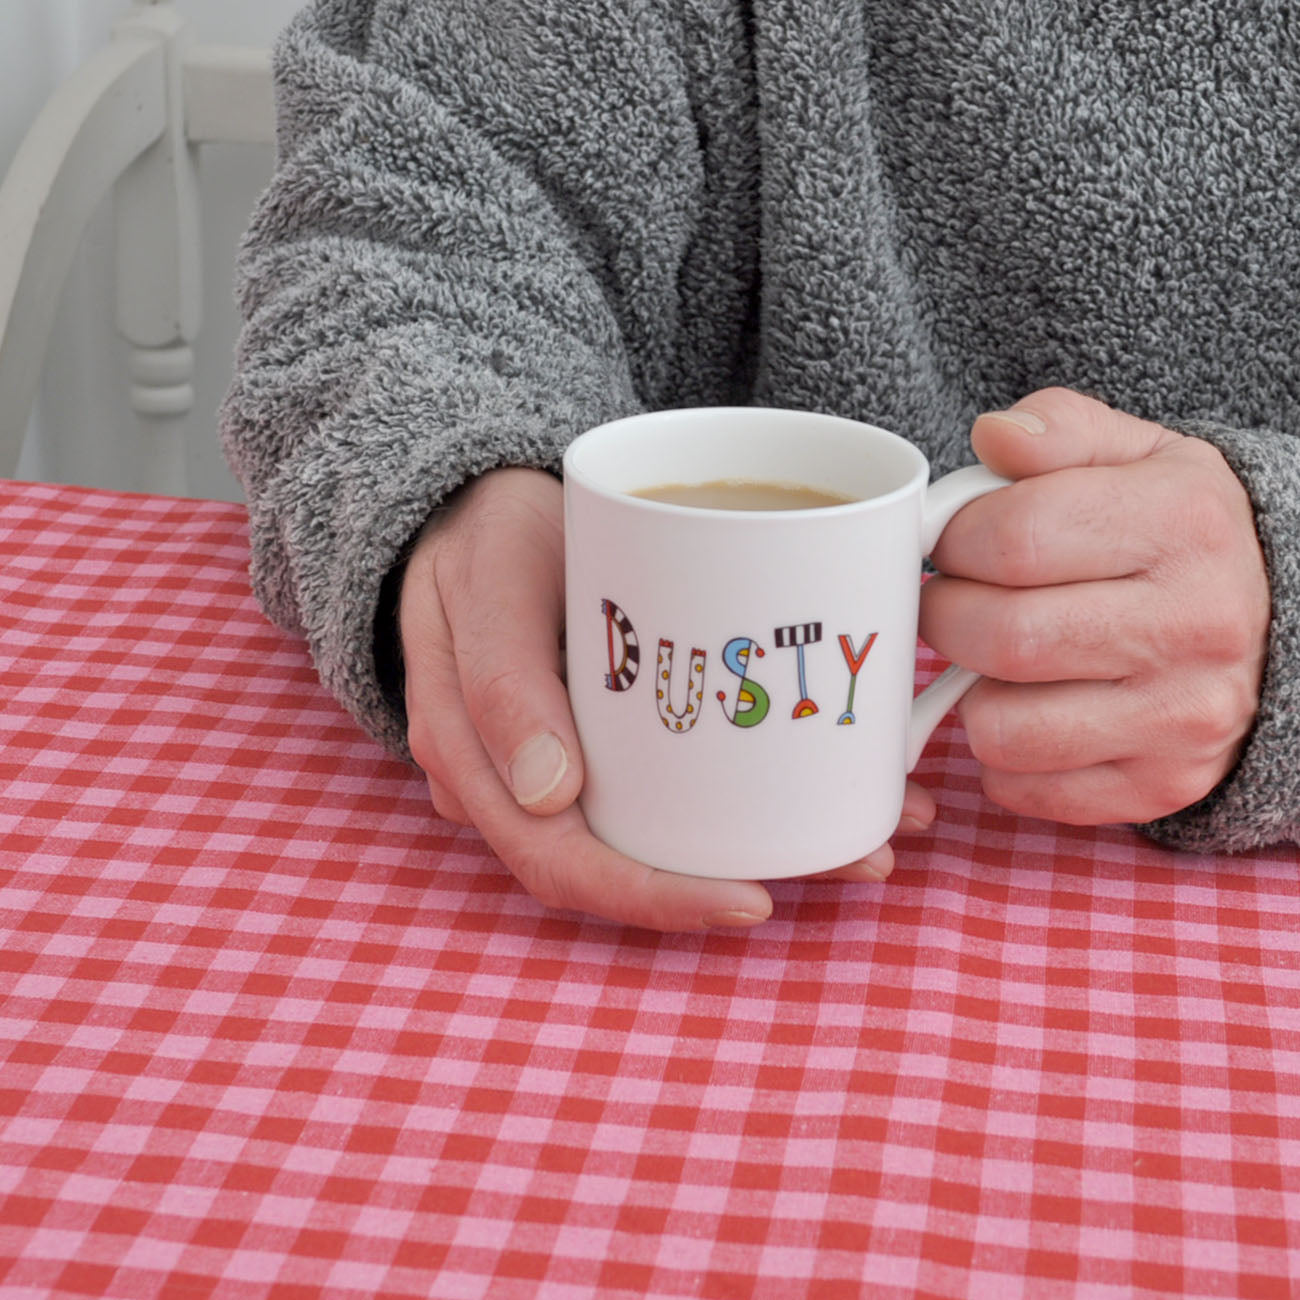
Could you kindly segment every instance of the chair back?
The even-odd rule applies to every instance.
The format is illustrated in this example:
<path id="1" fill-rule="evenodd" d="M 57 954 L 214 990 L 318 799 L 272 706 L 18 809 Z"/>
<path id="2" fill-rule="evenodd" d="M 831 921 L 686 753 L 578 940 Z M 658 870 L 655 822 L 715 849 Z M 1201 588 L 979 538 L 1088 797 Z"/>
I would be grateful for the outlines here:
<path id="1" fill-rule="evenodd" d="M 111 40 L 58 88 L 30 127 L 0 187 L 0 476 L 15 474 L 47 355 L 59 295 L 89 222 L 110 191 L 115 205 L 116 326 L 130 346 L 131 402 L 141 424 L 152 490 L 185 492 L 185 445 L 181 426 L 194 401 L 195 344 L 201 317 L 202 244 L 196 168 L 198 149 L 212 143 L 270 144 L 275 139 L 269 51 L 196 44 L 171 0 L 139 0 L 115 27 Z"/>

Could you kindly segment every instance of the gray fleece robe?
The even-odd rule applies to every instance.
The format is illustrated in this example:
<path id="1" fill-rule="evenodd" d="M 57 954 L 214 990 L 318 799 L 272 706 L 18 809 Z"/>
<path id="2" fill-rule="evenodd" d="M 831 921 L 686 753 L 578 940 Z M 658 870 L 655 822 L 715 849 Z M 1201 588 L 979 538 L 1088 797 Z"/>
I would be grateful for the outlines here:
<path id="1" fill-rule="evenodd" d="M 307 638 L 324 682 L 379 740 L 404 752 L 401 702 L 379 682 L 373 641 L 385 578 L 432 507 L 468 478 L 504 464 L 558 469 L 565 444 L 587 426 L 645 408 L 747 402 L 832 411 L 897 429 L 921 446 L 939 474 L 967 461 L 970 420 L 1046 384 L 1068 385 L 1215 443 L 1248 488 L 1270 571 L 1274 612 L 1261 711 L 1238 768 L 1207 799 L 1149 829 L 1173 845 L 1229 850 L 1295 837 L 1300 820 L 1300 720 L 1295 709 L 1300 603 L 1300 17 L 1289 4 L 1226 5 L 1215 0 L 315 0 L 278 43 L 279 165 L 241 253 L 240 294 L 246 325 L 223 421 L 223 443 L 251 503 L 256 591 L 271 615 Z"/>

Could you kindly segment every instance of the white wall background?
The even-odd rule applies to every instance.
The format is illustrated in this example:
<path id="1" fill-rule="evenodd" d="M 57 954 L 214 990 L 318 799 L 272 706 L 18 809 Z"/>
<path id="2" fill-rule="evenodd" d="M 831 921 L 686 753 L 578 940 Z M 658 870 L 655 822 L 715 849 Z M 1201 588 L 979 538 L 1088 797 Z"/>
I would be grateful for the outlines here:
<path id="1" fill-rule="evenodd" d="M 20 477 L 136 490 L 149 482 L 135 453 L 137 428 L 128 397 L 127 348 L 113 328 L 113 233 L 111 204 L 106 202 L 90 229 L 62 296 L 39 396 L 19 468 Z M 187 490 L 191 495 L 238 500 L 239 489 L 223 462 L 216 438 L 215 413 L 228 384 L 238 323 L 231 292 L 233 253 L 252 206 L 271 173 L 272 150 L 245 146 L 205 146 L 199 157 L 205 251 L 203 331 L 197 345 L 196 405 L 187 427 Z M 0 172 L 8 166 L 24 133 L 55 86 L 109 38 L 113 22 L 131 7 L 131 0 L 0 0 Z M 174 0 L 198 41 L 266 46 L 305 0 Z"/>

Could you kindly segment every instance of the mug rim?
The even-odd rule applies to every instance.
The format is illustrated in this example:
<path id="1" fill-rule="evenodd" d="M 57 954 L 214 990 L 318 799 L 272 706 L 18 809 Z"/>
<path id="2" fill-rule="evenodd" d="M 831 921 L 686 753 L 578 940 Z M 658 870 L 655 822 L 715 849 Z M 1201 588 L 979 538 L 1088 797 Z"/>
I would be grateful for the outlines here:
<path id="1" fill-rule="evenodd" d="M 692 518 L 758 519 L 763 520 L 819 517 L 884 507 L 923 488 L 930 478 L 930 462 L 916 445 L 889 429 L 850 417 L 826 412 L 781 407 L 732 405 L 667 408 L 645 411 L 603 422 L 578 434 L 567 446 L 562 461 L 563 481 L 604 499 L 618 502 L 629 508 Z M 912 470 L 904 482 L 884 492 L 831 505 L 799 507 L 791 509 L 737 510 L 731 508 L 674 504 L 633 495 L 632 491 L 609 486 L 580 464 L 584 451 L 639 425 L 669 421 L 673 423 L 749 417 L 756 415 L 808 422 L 828 429 L 835 426 L 869 436 L 875 441 L 887 443 L 912 461 Z"/>

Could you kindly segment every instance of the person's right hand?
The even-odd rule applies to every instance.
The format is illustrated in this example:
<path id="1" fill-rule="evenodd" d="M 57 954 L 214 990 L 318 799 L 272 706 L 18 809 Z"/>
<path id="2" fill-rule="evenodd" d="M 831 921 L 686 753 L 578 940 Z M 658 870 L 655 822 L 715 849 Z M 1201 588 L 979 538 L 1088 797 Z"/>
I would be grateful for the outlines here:
<path id="1" fill-rule="evenodd" d="M 487 474 L 468 487 L 426 526 L 409 561 L 402 584 L 399 619 L 404 661 L 409 746 L 426 777 L 434 806 L 444 818 L 475 826 L 530 893 L 547 906 L 577 910 L 630 924 L 666 930 L 753 925 L 769 916 L 772 900 L 757 883 L 699 879 L 662 872 L 626 858 L 593 838 L 575 802 L 583 781 L 582 759 L 563 681 L 563 528 L 561 484 L 539 470 L 507 469 Z"/>
<path id="2" fill-rule="evenodd" d="M 399 612 L 410 750 L 427 777 L 434 808 L 446 819 L 474 825 L 529 892 L 544 904 L 648 928 L 687 931 L 719 926 L 746 927 L 768 918 L 773 902 L 757 882 L 697 878 L 658 870 L 623 856 L 595 839 L 575 802 L 583 781 L 582 758 L 563 680 L 563 503 L 561 483 L 541 471 L 504 468 L 479 478 L 432 518 L 415 545 L 403 579 Z M 862 861 L 826 874 L 846 880 L 882 880 L 894 864 L 887 844 Z M 902 826 L 920 830 L 933 818 L 936 807 L 926 791 L 909 784 Z"/>

